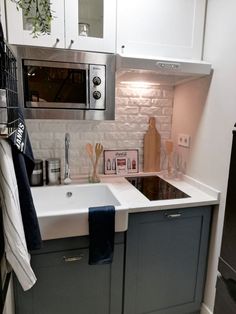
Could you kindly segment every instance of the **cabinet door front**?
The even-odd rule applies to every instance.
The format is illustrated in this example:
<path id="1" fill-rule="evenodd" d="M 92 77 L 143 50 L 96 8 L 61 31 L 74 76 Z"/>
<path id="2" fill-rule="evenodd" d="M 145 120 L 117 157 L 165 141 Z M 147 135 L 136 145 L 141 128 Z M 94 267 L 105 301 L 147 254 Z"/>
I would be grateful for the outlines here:
<path id="1" fill-rule="evenodd" d="M 206 209 L 206 219 L 203 218 L 200 208 L 199 212 L 190 210 L 178 211 L 171 213 L 165 212 L 161 212 L 130 215 L 127 236 L 127 245 L 125 279 L 125 314 L 142 314 L 146 313 L 161 314 L 175 314 L 192 313 L 199 310 L 201 302 L 206 254 L 208 240 L 209 214 Z"/>
<path id="2" fill-rule="evenodd" d="M 52 14 L 54 18 L 51 23 L 50 34 L 46 35 L 40 35 L 36 38 L 33 37 L 32 30 L 32 21 L 29 17 L 25 17 L 23 14 L 22 9 L 17 10 L 16 5 L 12 0 L 6 0 L 7 24 L 8 42 L 11 44 L 38 46 L 50 47 L 63 48 L 64 46 L 64 2 L 61 0 L 54 0 L 50 1 L 51 5 L 50 6 Z M 34 7 L 32 10 L 32 15 L 36 14 Z"/>
<path id="3" fill-rule="evenodd" d="M 204 24 L 205 12 L 205 6 L 206 0 L 152 0 L 146 1 L 118 0 L 117 31 L 117 51 L 120 55 L 122 52 L 126 55 L 135 56 L 158 57 L 188 58 L 197 59 L 201 59 Z"/>
<path id="4" fill-rule="evenodd" d="M 122 300 L 122 278 L 123 272 L 122 268 L 123 262 L 123 244 L 119 244 L 115 246 L 113 263 L 105 265 L 88 265 L 88 249 L 78 249 L 44 254 L 34 255 L 32 259 L 32 265 L 36 275 L 37 281 L 34 287 L 24 293 L 16 280 L 17 290 L 15 288 L 16 314 L 89 314 L 93 313 L 112 314 L 121 314 Z"/>
<path id="5" fill-rule="evenodd" d="M 116 18 L 116 0 L 71 0 L 65 3 L 65 23 L 66 45 L 67 48 L 91 51 L 108 52 L 115 52 Z"/>

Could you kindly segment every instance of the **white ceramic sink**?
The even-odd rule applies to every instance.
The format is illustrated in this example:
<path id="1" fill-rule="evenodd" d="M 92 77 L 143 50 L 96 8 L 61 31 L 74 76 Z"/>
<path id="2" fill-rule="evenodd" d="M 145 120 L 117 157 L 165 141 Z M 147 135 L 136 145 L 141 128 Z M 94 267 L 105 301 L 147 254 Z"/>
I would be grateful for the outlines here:
<path id="1" fill-rule="evenodd" d="M 88 226 L 88 208 L 91 207 L 107 205 L 114 205 L 116 210 L 115 219 L 115 231 L 119 232 L 127 230 L 128 222 L 128 209 L 121 204 L 108 184 L 103 184 L 88 184 L 68 185 L 52 186 L 36 187 L 32 188 L 32 194 L 40 226 L 41 233 L 44 240 L 74 236 L 86 235 L 89 233 Z"/>

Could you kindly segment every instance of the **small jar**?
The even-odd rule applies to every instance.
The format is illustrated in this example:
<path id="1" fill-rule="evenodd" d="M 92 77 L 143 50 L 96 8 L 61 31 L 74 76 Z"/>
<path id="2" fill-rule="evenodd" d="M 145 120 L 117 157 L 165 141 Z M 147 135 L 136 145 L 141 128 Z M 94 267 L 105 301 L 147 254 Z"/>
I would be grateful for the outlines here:
<path id="1" fill-rule="evenodd" d="M 60 163 L 61 163 L 59 158 L 50 158 L 46 160 L 46 184 L 49 185 L 59 185 L 61 182 L 61 168 Z"/>
<path id="2" fill-rule="evenodd" d="M 89 36 L 89 31 L 90 25 L 87 23 L 79 23 L 79 36 L 85 36 L 85 37 Z"/>
<path id="3" fill-rule="evenodd" d="M 35 164 L 30 180 L 30 185 L 33 186 L 42 186 L 43 184 L 43 160 L 39 159 L 36 159 L 34 160 Z"/>

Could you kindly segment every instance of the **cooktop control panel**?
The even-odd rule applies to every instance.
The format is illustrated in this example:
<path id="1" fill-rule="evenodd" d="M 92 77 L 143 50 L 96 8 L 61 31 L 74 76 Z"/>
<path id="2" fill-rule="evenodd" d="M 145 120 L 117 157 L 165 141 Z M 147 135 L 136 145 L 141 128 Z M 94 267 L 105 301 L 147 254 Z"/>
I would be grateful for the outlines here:
<path id="1" fill-rule="evenodd" d="M 134 186 L 151 201 L 157 200 L 176 199 L 181 198 L 185 198 L 189 197 L 189 196 L 166 181 L 157 176 L 137 176 L 135 177 L 126 177 L 127 180 Z"/>

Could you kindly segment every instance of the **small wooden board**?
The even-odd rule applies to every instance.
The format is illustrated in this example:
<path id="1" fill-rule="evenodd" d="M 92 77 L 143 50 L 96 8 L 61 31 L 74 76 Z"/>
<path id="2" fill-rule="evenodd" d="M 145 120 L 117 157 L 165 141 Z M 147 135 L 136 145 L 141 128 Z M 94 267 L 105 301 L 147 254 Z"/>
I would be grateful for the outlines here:
<path id="1" fill-rule="evenodd" d="M 157 130 L 156 128 L 155 117 L 150 117 L 149 123 L 149 127 L 145 135 L 144 136 L 144 172 L 156 172 L 160 171 L 160 154 L 161 140 L 160 135 Z"/>

